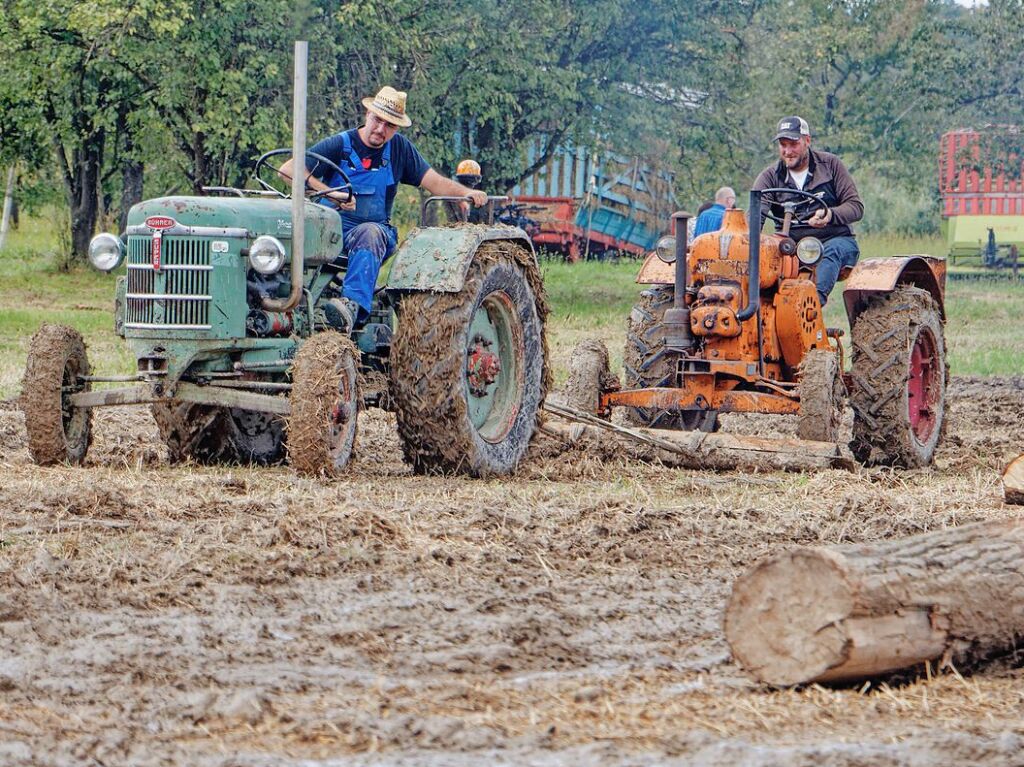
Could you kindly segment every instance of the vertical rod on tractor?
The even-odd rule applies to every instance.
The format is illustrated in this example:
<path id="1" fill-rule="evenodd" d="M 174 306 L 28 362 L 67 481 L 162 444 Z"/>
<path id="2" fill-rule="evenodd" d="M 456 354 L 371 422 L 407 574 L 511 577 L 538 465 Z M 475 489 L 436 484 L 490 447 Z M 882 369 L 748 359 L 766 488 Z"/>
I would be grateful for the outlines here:
<path id="1" fill-rule="evenodd" d="M 665 329 L 665 343 L 668 348 L 676 351 L 689 352 L 695 346 L 690 327 L 690 312 L 685 300 L 685 293 L 688 279 L 687 270 L 687 226 L 690 214 L 683 210 L 672 214 L 676 241 L 673 306 L 664 314 L 663 324 Z"/>
<path id="2" fill-rule="evenodd" d="M 290 295 L 285 300 L 264 298 L 262 302 L 263 308 L 269 311 L 287 312 L 297 306 L 303 294 L 304 240 L 305 175 L 300 172 L 293 172 L 291 182 L 291 267 L 290 271 L 291 283 Z M 296 41 L 294 47 L 293 137 L 292 153 L 293 161 L 301 171 L 305 159 L 306 145 L 305 134 L 306 126 L 308 41 Z"/>

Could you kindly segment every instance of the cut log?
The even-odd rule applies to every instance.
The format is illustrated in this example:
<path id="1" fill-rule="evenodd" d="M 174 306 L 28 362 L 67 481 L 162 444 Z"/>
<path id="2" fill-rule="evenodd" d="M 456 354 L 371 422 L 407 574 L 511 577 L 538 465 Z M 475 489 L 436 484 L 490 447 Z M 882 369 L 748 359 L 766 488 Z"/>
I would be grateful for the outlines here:
<path id="1" fill-rule="evenodd" d="M 1006 468 L 1002 476 L 1005 502 L 1009 504 L 1024 505 L 1024 454 L 1013 460 Z"/>
<path id="2" fill-rule="evenodd" d="M 625 428 L 553 403 L 545 403 L 545 410 L 565 418 L 581 421 L 573 424 L 565 424 L 547 419 L 541 427 L 541 431 L 570 445 L 582 447 L 593 454 L 609 458 L 625 456 L 642 461 L 656 461 L 669 466 L 684 468 L 729 470 L 738 468 L 800 470 L 811 468 L 854 468 L 854 463 L 836 443 L 791 439 L 774 439 L 723 433 L 689 432 L 631 427 Z"/>
<path id="3" fill-rule="evenodd" d="M 817 682 L 861 680 L 940 658 L 966 664 L 1014 646 L 1015 639 L 1024 635 L 1024 520 L 980 523 L 877 544 L 826 548 L 798 548 L 767 557 L 736 580 L 724 616 L 725 635 L 737 663 L 758 680 L 780 686 Z"/>

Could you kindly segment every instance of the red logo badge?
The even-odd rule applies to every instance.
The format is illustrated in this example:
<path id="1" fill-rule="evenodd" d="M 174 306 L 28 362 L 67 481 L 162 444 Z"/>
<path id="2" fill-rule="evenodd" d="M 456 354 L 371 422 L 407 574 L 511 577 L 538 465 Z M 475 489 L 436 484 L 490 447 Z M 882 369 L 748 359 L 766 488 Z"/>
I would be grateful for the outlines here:
<path id="1" fill-rule="evenodd" d="M 171 228 L 177 225 L 177 222 L 172 218 L 164 216 L 150 216 L 145 221 L 146 226 L 154 230 L 162 230 Z"/>

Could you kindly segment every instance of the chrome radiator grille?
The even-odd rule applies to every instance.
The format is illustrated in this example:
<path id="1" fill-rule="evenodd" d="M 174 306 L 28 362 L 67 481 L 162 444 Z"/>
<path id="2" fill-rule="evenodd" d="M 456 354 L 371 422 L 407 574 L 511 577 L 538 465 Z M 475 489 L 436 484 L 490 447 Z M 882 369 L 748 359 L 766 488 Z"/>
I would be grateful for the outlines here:
<path id="1" fill-rule="evenodd" d="M 162 238 L 159 271 L 152 264 L 152 238 L 144 236 L 129 236 L 128 241 L 127 268 L 128 272 L 125 312 L 125 328 L 210 329 L 210 278 L 212 270 L 209 241 L 192 237 L 174 237 L 166 236 Z"/>

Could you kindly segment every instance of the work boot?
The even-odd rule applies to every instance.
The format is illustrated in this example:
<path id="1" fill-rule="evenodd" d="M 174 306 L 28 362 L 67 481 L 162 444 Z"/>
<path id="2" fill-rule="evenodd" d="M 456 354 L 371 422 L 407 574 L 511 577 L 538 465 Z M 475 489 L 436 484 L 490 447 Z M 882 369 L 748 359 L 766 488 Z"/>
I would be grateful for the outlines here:
<path id="1" fill-rule="evenodd" d="M 351 333 L 354 329 L 359 307 L 355 302 L 347 298 L 331 298 L 323 304 L 324 319 L 330 328 L 346 334 Z"/>

